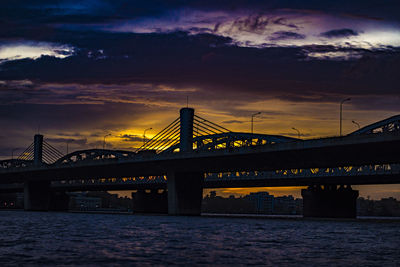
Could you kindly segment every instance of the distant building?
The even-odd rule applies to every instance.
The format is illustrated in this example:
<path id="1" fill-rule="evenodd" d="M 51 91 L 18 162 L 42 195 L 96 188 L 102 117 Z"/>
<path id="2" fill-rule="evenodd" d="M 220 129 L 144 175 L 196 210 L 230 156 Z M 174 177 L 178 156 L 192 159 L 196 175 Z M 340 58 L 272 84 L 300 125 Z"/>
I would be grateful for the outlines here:
<path id="1" fill-rule="evenodd" d="M 297 203 L 296 202 L 293 196 L 289 195 L 289 196 L 274 197 L 274 208 L 273 213 L 276 214 L 296 214 Z"/>
<path id="2" fill-rule="evenodd" d="M 244 197 L 253 203 L 254 207 L 255 213 L 260 214 L 272 214 L 274 210 L 274 196 L 269 194 L 268 192 L 259 192 L 255 193 L 251 193 L 248 195 Z"/>
<path id="3" fill-rule="evenodd" d="M 70 198 L 70 209 L 77 210 L 95 210 L 101 208 L 102 204 L 102 199 L 98 197 L 90 197 L 85 195 L 87 194 L 83 193 L 71 193 Z"/>
<path id="4" fill-rule="evenodd" d="M 224 198 L 216 195 L 216 191 L 211 191 L 210 194 L 205 197 L 202 202 L 202 212 L 209 213 L 225 213 L 238 214 L 254 213 L 254 206 L 252 202 L 245 198 L 240 197 L 236 199 L 234 195 L 229 196 L 229 198 Z"/>
<path id="5" fill-rule="evenodd" d="M 361 197 L 357 199 L 357 215 L 362 216 L 393 216 L 400 217 L 400 201 L 398 201 L 394 198 L 391 197 L 387 198 L 383 198 L 380 200 L 372 200 Z"/>
<path id="6" fill-rule="evenodd" d="M 290 195 L 289 196 L 275 197 L 267 192 L 261 192 L 251 193 L 243 197 L 235 198 L 235 195 L 230 195 L 227 199 L 216 195 L 216 191 L 211 191 L 203 200 L 203 204 L 202 208 L 203 212 L 218 213 L 232 213 L 255 214 L 269 214 L 292 215 L 297 215 L 302 214 L 303 201 L 300 197 L 296 199 Z"/>

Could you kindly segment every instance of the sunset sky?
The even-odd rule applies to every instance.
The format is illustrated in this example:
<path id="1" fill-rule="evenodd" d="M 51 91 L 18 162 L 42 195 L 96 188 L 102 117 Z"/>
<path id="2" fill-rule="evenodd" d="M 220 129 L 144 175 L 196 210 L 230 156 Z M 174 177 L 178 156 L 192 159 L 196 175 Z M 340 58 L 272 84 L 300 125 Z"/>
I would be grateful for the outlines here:
<path id="1" fill-rule="evenodd" d="M 141 145 L 143 130 L 152 127 L 145 135 L 150 138 L 176 118 L 189 97 L 189 107 L 195 108 L 197 114 L 234 131 L 250 131 L 251 113 L 262 112 L 254 122 L 254 132 L 298 137 L 294 127 L 300 131 L 302 139 L 339 135 L 339 104 L 342 99 L 351 97 L 351 101 L 345 103 L 343 110 L 343 133 L 349 133 L 357 129 L 356 121 L 361 127 L 400 113 L 400 2 L 396 0 L 354 1 L 277 0 L 264 3 L 255 0 L 205 1 L 154 1 L 101 0 L 61 1 L 52 0 L 24 1 L 2 0 L 0 11 L 0 159 L 10 158 L 13 149 L 17 155 L 32 142 L 34 134 L 39 131 L 47 141 L 65 153 L 69 142 L 69 151 L 102 146 L 104 135 L 111 134 L 107 139 L 107 148 L 131 150 Z M 375 197 L 394 196 L 400 199 L 400 186 L 361 187 L 361 195 Z M 277 194 L 299 193 L 292 188 L 278 190 Z M 223 192 L 242 194 L 243 190 L 231 189 Z"/>

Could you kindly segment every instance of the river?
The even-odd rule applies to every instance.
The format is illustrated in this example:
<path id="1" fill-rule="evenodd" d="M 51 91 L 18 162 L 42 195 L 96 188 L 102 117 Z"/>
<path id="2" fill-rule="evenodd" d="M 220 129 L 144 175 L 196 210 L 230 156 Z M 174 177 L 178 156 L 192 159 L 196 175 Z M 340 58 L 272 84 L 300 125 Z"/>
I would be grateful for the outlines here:
<path id="1" fill-rule="evenodd" d="M 10 211 L 0 211 L 0 265 L 171 265 L 236 265 L 325 266 L 400 266 L 400 221 L 391 221 L 346 220 L 340 221 L 326 220 L 282 219 L 276 218 L 190 217 L 128 215 L 62 213 Z"/>

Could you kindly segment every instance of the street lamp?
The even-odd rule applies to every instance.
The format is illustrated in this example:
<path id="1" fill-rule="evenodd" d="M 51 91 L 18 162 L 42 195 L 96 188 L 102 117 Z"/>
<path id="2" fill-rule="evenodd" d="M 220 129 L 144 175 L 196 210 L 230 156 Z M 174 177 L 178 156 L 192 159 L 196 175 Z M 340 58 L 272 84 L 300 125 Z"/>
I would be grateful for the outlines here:
<path id="1" fill-rule="evenodd" d="M 300 138 L 300 131 L 294 127 L 291 128 L 296 131 L 297 131 L 298 135 L 299 140 Z"/>
<path id="2" fill-rule="evenodd" d="M 151 130 L 152 130 L 152 128 L 148 128 L 144 130 L 143 137 L 143 146 L 145 144 L 146 140 L 146 136 L 145 135 L 146 131 Z"/>
<path id="3" fill-rule="evenodd" d="M 68 139 L 67 142 L 67 153 L 65 154 L 69 154 L 69 143 L 75 141 L 72 139 Z"/>
<path id="4" fill-rule="evenodd" d="M 262 113 L 260 112 L 258 112 L 251 115 L 251 132 L 253 135 L 253 129 L 254 117 Z"/>
<path id="5" fill-rule="evenodd" d="M 353 124 L 357 125 L 358 129 L 360 129 L 360 124 L 353 120 L 352 121 Z"/>
<path id="6" fill-rule="evenodd" d="M 352 98 L 347 98 L 343 100 L 340 102 L 340 136 L 342 136 L 342 107 L 344 102 L 352 100 L 350 99 Z"/>
<path id="7" fill-rule="evenodd" d="M 18 150 L 20 148 L 16 148 L 12 149 L 12 154 L 11 152 L 12 156 L 11 159 L 13 160 L 14 151 Z"/>
<path id="8" fill-rule="evenodd" d="M 111 134 L 108 134 L 104 136 L 103 143 L 103 151 L 105 149 L 106 137 L 111 136 Z"/>

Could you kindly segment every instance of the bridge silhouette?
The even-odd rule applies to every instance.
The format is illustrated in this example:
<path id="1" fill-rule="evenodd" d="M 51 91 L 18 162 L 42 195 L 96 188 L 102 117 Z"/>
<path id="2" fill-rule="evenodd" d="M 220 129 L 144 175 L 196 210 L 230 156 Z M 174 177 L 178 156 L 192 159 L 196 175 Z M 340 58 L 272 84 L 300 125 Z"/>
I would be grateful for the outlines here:
<path id="1" fill-rule="evenodd" d="M 400 114 L 362 128 L 346 136 L 304 140 L 284 136 L 233 132 L 208 120 L 194 114 L 194 109 L 184 107 L 180 112 L 180 116 L 141 147 L 134 151 L 95 149 L 77 151 L 64 155 L 44 140 L 42 135 L 35 135 L 34 142 L 16 159 L 0 161 L 0 192 L 24 192 L 24 204 L 26 210 L 48 210 L 50 202 L 66 200 L 65 195 L 60 198 L 63 192 L 72 191 L 105 190 L 139 190 L 134 195 L 135 211 L 146 212 L 158 211 L 157 207 L 168 203 L 168 213 L 174 215 L 200 215 L 203 188 L 283 186 L 309 186 L 302 190 L 304 216 L 335 217 L 354 217 L 358 192 L 352 189 L 350 185 L 371 184 L 389 184 L 400 183 Z M 159 195 L 160 188 L 165 191 Z M 146 189 L 153 192 L 146 193 Z"/>

